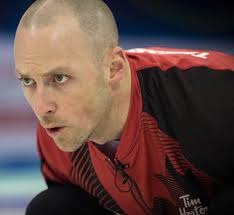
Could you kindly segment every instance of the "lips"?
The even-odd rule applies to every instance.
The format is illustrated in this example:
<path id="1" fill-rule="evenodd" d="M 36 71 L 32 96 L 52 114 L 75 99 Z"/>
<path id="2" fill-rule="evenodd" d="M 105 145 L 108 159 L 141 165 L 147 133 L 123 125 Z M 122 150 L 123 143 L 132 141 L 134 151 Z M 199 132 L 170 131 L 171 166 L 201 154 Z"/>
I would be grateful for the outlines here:
<path id="1" fill-rule="evenodd" d="M 47 129 L 51 132 L 55 132 L 59 130 L 59 129 L 63 127 L 55 127 L 53 128 L 49 128 Z"/>
<path id="2" fill-rule="evenodd" d="M 62 131 L 64 127 L 55 127 L 51 128 L 46 128 L 47 134 L 52 137 L 54 137 L 60 134 Z"/>

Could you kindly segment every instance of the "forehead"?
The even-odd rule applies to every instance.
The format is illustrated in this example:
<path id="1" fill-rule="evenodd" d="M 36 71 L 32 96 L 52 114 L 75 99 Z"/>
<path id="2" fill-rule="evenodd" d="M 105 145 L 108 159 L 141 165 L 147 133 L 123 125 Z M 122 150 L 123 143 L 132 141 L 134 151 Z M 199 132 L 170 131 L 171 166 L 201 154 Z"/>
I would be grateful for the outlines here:
<path id="1" fill-rule="evenodd" d="M 30 66 L 37 67 L 47 67 L 54 66 L 59 63 L 64 66 L 70 65 L 70 64 L 82 62 L 84 63 L 89 61 L 92 53 L 91 49 L 91 45 L 85 39 L 84 34 L 81 32 L 77 22 L 73 22 L 72 20 L 65 19 L 61 19 L 56 23 L 43 28 L 37 28 L 32 26 L 29 30 L 21 26 L 17 31 L 15 39 L 15 63 L 17 68 L 25 70 Z"/>
<path id="2" fill-rule="evenodd" d="M 65 59 L 74 55 L 78 57 L 88 57 L 91 52 L 91 45 L 85 38 L 84 33 L 80 30 L 78 22 L 70 18 L 59 17 L 57 22 L 49 25 L 45 27 L 38 28 L 32 25 L 29 29 L 22 26 L 18 28 L 15 39 L 15 57 L 16 61 L 18 61 L 26 58 L 26 57 L 42 58 L 50 60 L 53 59 L 58 60 Z"/>

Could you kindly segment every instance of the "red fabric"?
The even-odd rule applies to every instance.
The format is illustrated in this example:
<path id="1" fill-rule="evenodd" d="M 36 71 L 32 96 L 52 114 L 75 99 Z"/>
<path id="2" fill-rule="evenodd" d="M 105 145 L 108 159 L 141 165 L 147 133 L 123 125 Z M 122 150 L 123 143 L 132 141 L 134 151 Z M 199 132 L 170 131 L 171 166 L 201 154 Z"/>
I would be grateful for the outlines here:
<path id="1" fill-rule="evenodd" d="M 187 194 L 175 178 L 165 167 L 166 163 L 170 162 L 178 175 L 183 179 L 186 175 L 187 169 L 196 177 L 202 188 L 207 191 L 209 198 L 213 195 L 211 186 L 215 179 L 196 169 L 183 155 L 180 144 L 175 140 L 162 132 L 159 128 L 156 119 L 150 116 L 146 113 L 142 112 L 142 101 L 140 88 L 136 73 L 141 69 L 149 67 L 160 67 L 163 71 L 171 67 L 178 67 L 184 69 L 196 66 L 206 66 L 221 70 L 229 69 L 234 71 L 234 61 L 233 57 L 221 53 L 215 52 L 187 50 L 166 49 L 158 48 L 150 48 L 150 50 L 165 51 L 151 54 L 144 50 L 140 50 L 141 53 L 126 52 L 132 69 L 132 82 L 131 107 L 117 151 L 116 156 L 121 163 L 130 165 L 125 171 L 130 176 L 136 181 L 146 204 L 155 212 L 155 206 L 159 200 L 165 200 L 167 210 L 165 214 L 180 214 L 179 209 L 184 211 L 185 205 L 182 197 Z M 73 183 L 84 188 L 93 195 L 92 186 L 87 184 L 94 174 L 89 175 L 86 180 L 83 178 L 89 170 L 82 167 L 79 173 L 77 169 L 73 170 L 75 164 L 71 160 L 71 156 L 82 159 L 89 154 L 94 169 L 100 182 L 106 191 L 126 214 L 135 214 L 140 215 L 144 213 L 132 196 L 130 192 L 123 193 L 119 192 L 114 185 L 115 177 L 115 172 L 111 164 L 107 161 L 107 157 L 102 153 L 90 142 L 86 143 L 89 146 L 83 154 L 66 153 L 59 150 L 54 143 L 52 139 L 48 136 L 43 128 L 39 125 L 38 132 L 38 144 L 40 155 L 43 162 L 42 169 L 45 179 L 55 181 L 62 183 Z M 118 174 L 117 181 L 120 185 L 122 181 L 122 177 Z M 204 208 L 208 206 L 202 201 L 198 206 Z M 81 165 L 78 160 L 76 165 Z M 127 185 L 121 185 L 123 189 Z M 100 199 L 101 205 L 104 200 Z M 174 53 L 167 53 L 172 50 Z M 198 54 L 202 52 L 206 54 Z"/>

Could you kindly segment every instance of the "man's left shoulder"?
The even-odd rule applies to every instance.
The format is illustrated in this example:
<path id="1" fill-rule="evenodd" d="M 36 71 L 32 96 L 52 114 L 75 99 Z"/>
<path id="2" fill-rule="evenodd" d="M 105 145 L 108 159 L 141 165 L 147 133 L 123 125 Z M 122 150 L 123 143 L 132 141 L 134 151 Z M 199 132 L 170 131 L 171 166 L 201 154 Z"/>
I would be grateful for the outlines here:
<path id="1" fill-rule="evenodd" d="M 179 49 L 171 48 L 153 47 L 146 48 L 138 48 L 126 50 L 126 54 L 127 54 L 129 58 L 135 59 L 135 66 L 140 69 L 146 67 L 157 67 L 164 71 L 165 71 L 173 67 L 176 67 L 182 69 L 188 69 L 192 67 L 207 67 L 216 70 L 230 70 L 234 71 L 234 58 L 232 55 L 224 53 L 219 51 L 205 50 Z"/>

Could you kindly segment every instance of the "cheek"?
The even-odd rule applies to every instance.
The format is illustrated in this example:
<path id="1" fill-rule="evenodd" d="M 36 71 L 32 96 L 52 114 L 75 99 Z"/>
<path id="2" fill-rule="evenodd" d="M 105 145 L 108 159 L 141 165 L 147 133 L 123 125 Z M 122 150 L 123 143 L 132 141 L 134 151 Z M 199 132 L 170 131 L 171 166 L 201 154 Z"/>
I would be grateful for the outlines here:
<path id="1" fill-rule="evenodd" d="M 87 92 L 83 94 L 84 95 L 78 94 L 68 96 L 64 99 L 62 99 L 60 111 L 66 115 L 63 117 L 71 118 L 69 119 L 76 123 L 79 121 L 79 123 L 86 123 L 95 116 L 95 106 L 93 97 Z"/>
<path id="2" fill-rule="evenodd" d="M 66 116 L 70 118 L 70 119 L 74 124 L 78 124 L 77 123 L 81 126 L 91 126 L 96 123 L 103 114 L 105 111 L 108 102 L 107 99 L 109 96 L 108 92 L 104 88 L 102 89 L 96 89 L 91 92 L 91 90 L 88 90 L 82 94 L 79 93 L 68 97 L 66 99 L 63 103 L 63 112 L 65 112 Z"/>
<path id="3" fill-rule="evenodd" d="M 108 90 L 105 86 L 103 81 L 101 78 L 91 79 L 90 80 L 90 76 L 88 81 L 83 81 L 79 87 L 77 85 L 72 87 L 66 92 L 66 96 L 64 96 L 64 100 L 61 102 L 62 106 L 61 111 L 65 112 L 67 117 L 69 117 L 72 122 L 77 123 L 78 120 L 80 125 L 85 127 L 85 124 L 91 124 L 95 123 L 104 111 L 106 104 L 106 99 L 108 94 Z M 80 123 L 85 123 L 83 125 Z"/>

